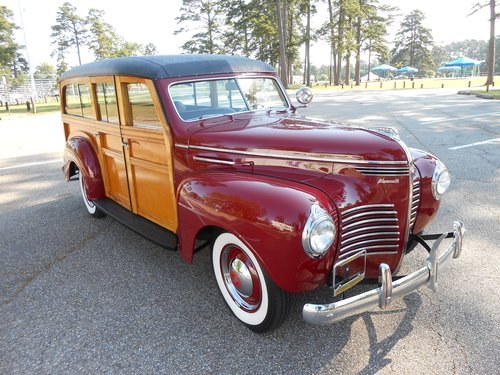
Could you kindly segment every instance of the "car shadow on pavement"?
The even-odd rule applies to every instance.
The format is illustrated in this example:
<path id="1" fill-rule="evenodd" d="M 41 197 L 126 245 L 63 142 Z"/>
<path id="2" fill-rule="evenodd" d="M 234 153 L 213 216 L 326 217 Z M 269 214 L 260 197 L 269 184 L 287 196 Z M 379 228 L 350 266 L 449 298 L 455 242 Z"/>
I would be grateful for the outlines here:
<path id="1" fill-rule="evenodd" d="M 403 338 L 409 335 L 414 328 L 412 324 L 422 304 L 422 298 L 418 293 L 414 293 L 403 298 L 406 308 L 401 310 L 379 311 L 363 314 L 362 318 L 365 324 L 368 334 L 370 346 L 369 349 L 370 354 L 368 363 L 363 370 L 358 373 L 359 375 L 368 374 L 372 374 L 381 370 L 392 362 L 387 356 L 398 342 Z M 374 316 L 384 315 L 386 319 L 391 319 L 391 315 L 393 315 L 398 311 L 404 311 L 404 315 L 397 327 L 391 335 L 379 341 L 377 334 L 377 329 L 373 319 Z"/>

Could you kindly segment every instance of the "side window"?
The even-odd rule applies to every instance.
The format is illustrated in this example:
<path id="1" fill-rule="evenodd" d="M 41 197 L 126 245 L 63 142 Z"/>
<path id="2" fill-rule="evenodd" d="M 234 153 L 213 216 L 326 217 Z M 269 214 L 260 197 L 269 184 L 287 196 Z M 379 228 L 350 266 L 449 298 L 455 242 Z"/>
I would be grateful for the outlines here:
<path id="1" fill-rule="evenodd" d="M 91 100 L 90 91 L 88 85 L 83 84 L 79 84 L 78 86 L 80 94 L 80 99 L 82 111 L 82 116 L 86 118 L 91 118 L 95 119 L 93 112 Z"/>
<path id="2" fill-rule="evenodd" d="M 114 84 L 110 82 L 104 83 L 96 83 L 96 93 L 100 116 L 101 121 L 112 123 L 119 123 L 118 110 L 117 106 L 116 93 Z"/>
<path id="3" fill-rule="evenodd" d="M 88 85 L 84 84 L 70 84 L 65 86 L 65 113 L 87 118 L 96 119 L 93 112 L 90 91 Z"/>
<path id="4" fill-rule="evenodd" d="M 126 83 L 130 107 L 132 123 L 133 126 L 158 128 L 161 127 L 160 121 L 158 117 L 150 94 L 147 86 L 142 83 Z"/>
<path id="5" fill-rule="evenodd" d="M 78 85 L 74 84 L 69 84 L 65 86 L 65 113 L 78 116 L 82 116 L 82 115 Z"/>

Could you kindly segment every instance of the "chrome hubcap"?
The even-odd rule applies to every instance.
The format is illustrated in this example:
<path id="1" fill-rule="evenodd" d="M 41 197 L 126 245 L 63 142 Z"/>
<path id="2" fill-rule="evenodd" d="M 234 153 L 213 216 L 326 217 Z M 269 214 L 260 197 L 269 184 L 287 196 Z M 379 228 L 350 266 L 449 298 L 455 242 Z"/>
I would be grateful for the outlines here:
<path id="1" fill-rule="evenodd" d="M 236 304 L 244 310 L 248 312 L 253 312 L 259 308 L 261 300 L 261 287 L 258 275 L 252 262 L 244 252 L 238 247 L 230 245 L 224 248 L 221 254 L 220 263 L 222 273 L 225 285 L 231 297 Z"/>
<path id="2" fill-rule="evenodd" d="M 239 259 L 234 259 L 231 263 L 229 268 L 231 281 L 233 285 L 240 295 L 244 297 L 248 297 L 252 294 L 253 288 L 253 284 L 251 275 L 249 270 L 247 266 Z"/>

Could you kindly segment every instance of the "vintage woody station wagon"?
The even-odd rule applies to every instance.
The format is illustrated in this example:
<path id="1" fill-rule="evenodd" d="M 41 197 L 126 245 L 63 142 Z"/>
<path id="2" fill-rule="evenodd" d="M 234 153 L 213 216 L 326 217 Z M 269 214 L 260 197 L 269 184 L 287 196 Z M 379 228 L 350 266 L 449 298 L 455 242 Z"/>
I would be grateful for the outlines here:
<path id="1" fill-rule="evenodd" d="M 460 255 L 465 228 L 456 220 L 452 232 L 426 236 L 422 233 L 435 217 L 451 179 L 446 167 L 433 155 L 406 146 L 392 128 L 369 129 L 309 120 L 298 115 L 278 80 L 274 69 L 265 63 L 235 56 L 180 55 L 122 58 L 99 61 L 72 69 L 61 76 L 62 119 L 66 139 L 64 172 L 67 180 L 78 176 L 85 206 L 92 216 L 111 215 L 129 227 L 165 247 L 177 250 L 187 262 L 192 262 L 194 253 L 206 247 L 211 252 L 216 282 L 225 301 L 237 318 L 254 331 L 263 332 L 279 327 L 287 315 L 291 293 L 308 292 L 329 285 L 335 301 L 323 304 L 306 304 L 303 309 L 304 320 L 316 324 L 331 323 L 376 307 L 385 308 L 392 299 L 406 295 L 424 284 L 435 289 L 439 265 Z M 391 274 L 397 272 L 405 255 L 419 243 L 429 251 L 428 263 L 411 274 L 395 279 Z M 378 279 L 379 286 L 348 298 L 343 293 L 364 279 Z M 310 103 L 311 91 L 305 87 L 297 92 L 297 100 L 303 104 Z M 438 250 L 444 238 L 450 238 L 448 247 Z"/>

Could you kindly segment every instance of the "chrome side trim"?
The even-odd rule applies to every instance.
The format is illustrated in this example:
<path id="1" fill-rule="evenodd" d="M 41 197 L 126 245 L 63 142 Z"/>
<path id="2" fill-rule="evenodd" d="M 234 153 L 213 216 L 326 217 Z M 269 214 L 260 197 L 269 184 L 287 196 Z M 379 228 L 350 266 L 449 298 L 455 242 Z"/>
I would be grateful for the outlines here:
<path id="1" fill-rule="evenodd" d="M 453 242 L 442 254 L 438 255 L 438 250 L 447 233 L 443 233 L 433 245 L 429 256 L 425 265 L 416 271 L 400 279 L 393 281 L 388 266 L 383 263 L 379 267 L 381 287 L 329 304 L 305 304 L 303 308 L 303 318 L 307 323 L 322 325 L 334 323 L 359 314 L 377 307 L 384 308 L 388 306 L 390 302 L 397 298 L 403 297 L 426 285 L 434 291 L 437 287 L 437 281 L 441 266 L 447 264 L 450 259 L 459 257 L 462 250 L 463 238 L 466 231 L 463 223 L 459 221 L 454 221 Z"/>
<path id="2" fill-rule="evenodd" d="M 244 150 L 229 149 L 213 147 L 199 146 L 195 146 L 180 144 L 175 144 L 175 147 L 194 150 L 227 153 L 257 157 L 263 157 L 293 160 L 301 160 L 323 162 L 327 162 L 349 164 L 370 164 L 395 165 L 407 165 L 408 161 L 377 161 L 358 159 L 354 157 L 331 154 L 320 154 L 296 152 L 288 152 L 270 149 L 263 149 L 246 151 Z"/>
<path id="3" fill-rule="evenodd" d="M 356 167 L 355 169 L 360 173 L 367 176 L 409 176 L 409 171 L 408 167 L 395 167 L 391 168 L 376 166 L 369 166 L 365 167 Z"/>
<path id="4" fill-rule="evenodd" d="M 227 165 L 235 165 L 236 163 L 237 162 L 225 160 L 210 158 L 209 158 L 194 156 L 193 158 L 195 161 L 211 163 Z"/>

